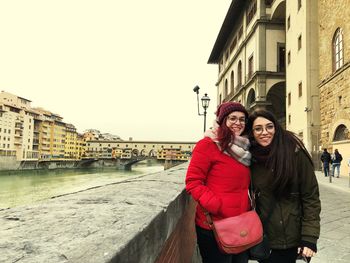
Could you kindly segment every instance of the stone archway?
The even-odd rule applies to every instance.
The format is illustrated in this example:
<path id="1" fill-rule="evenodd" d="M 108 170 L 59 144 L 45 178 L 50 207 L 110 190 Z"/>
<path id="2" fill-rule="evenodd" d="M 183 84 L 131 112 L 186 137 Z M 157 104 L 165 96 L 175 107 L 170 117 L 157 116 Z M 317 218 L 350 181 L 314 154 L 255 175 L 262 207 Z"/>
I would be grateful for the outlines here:
<path id="1" fill-rule="evenodd" d="M 253 104 L 255 103 L 256 99 L 255 91 L 253 88 L 249 90 L 246 102 L 247 109 L 251 109 Z"/>
<path id="2" fill-rule="evenodd" d="M 142 149 L 140 153 L 140 156 L 144 156 L 142 157 L 147 156 L 147 153 L 145 149 Z"/>
<path id="3" fill-rule="evenodd" d="M 336 129 L 333 136 L 333 142 L 347 140 L 349 139 L 349 131 L 347 127 L 344 124 L 340 124 Z"/>
<path id="4" fill-rule="evenodd" d="M 285 128 L 286 126 L 286 88 L 284 80 L 283 82 L 279 82 L 273 85 L 269 90 L 266 97 L 266 101 L 270 104 L 266 106 L 266 109 L 272 112 L 276 117 L 281 125 Z"/>
<path id="5" fill-rule="evenodd" d="M 156 151 L 153 149 L 149 152 L 148 156 L 151 157 L 156 157 L 157 155 Z"/>
<path id="6" fill-rule="evenodd" d="M 133 158 L 135 156 L 139 156 L 139 151 L 137 149 L 133 149 L 132 152 L 132 154 Z"/>
<path id="7" fill-rule="evenodd" d="M 283 22 L 285 21 L 286 7 L 286 0 L 275 0 L 271 8 L 271 20 L 275 21 L 279 21 Z"/>

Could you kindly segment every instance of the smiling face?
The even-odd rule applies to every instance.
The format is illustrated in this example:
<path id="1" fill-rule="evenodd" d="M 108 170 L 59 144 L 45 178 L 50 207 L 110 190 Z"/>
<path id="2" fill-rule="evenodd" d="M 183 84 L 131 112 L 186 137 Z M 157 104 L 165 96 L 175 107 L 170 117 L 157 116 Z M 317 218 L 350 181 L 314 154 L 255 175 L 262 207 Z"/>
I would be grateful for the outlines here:
<path id="1" fill-rule="evenodd" d="M 230 130 L 233 134 L 237 135 L 241 135 L 243 132 L 245 128 L 246 122 L 246 117 L 244 113 L 239 111 L 234 111 L 227 116 L 226 121 L 226 125 Z"/>
<path id="2" fill-rule="evenodd" d="M 257 143 L 264 147 L 270 145 L 274 137 L 275 133 L 275 127 L 272 121 L 269 120 L 263 117 L 258 117 L 254 120 L 252 129 L 253 131 L 253 135 Z"/>

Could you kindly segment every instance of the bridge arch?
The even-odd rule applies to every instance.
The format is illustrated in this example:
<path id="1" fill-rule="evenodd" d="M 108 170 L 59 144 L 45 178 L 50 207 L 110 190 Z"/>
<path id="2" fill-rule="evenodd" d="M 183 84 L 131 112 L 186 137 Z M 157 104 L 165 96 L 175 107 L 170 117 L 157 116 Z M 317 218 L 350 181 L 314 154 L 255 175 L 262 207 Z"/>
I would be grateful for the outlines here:
<path id="1" fill-rule="evenodd" d="M 151 157 L 156 157 L 157 156 L 157 152 L 153 149 L 149 152 L 148 156 Z"/>

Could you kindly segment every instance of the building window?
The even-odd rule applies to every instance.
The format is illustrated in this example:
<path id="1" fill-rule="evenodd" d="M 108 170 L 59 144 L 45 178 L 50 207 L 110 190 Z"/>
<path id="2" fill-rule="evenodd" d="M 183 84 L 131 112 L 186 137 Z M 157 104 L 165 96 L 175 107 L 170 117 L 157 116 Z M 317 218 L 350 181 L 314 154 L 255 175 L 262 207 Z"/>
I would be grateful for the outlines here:
<path id="1" fill-rule="evenodd" d="M 291 28 L 290 27 L 290 16 L 288 16 L 287 21 L 287 29 Z"/>
<path id="2" fill-rule="evenodd" d="M 344 62 L 343 53 L 343 42 L 342 29 L 338 28 L 335 33 L 333 39 L 333 67 L 334 71 L 338 70 L 339 68 L 343 66 L 343 60 Z"/>
<path id="3" fill-rule="evenodd" d="M 291 124 L 291 114 L 289 114 L 288 117 L 288 123 Z"/>
<path id="4" fill-rule="evenodd" d="M 251 55 L 251 56 L 248 60 L 248 78 L 249 80 L 252 76 L 254 71 L 254 64 L 253 55 Z"/>
<path id="5" fill-rule="evenodd" d="M 288 64 L 290 64 L 291 60 L 291 51 L 289 51 L 287 57 Z"/>
<path id="6" fill-rule="evenodd" d="M 278 43 L 277 45 L 278 49 L 278 62 L 277 71 L 280 72 L 284 72 L 285 70 L 285 47 L 282 43 Z"/>
<path id="7" fill-rule="evenodd" d="M 298 96 L 301 97 L 302 95 L 302 82 L 299 82 L 298 87 Z"/>
<path id="8" fill-rule="evenodd" d="M 237 69 L 237 79 L 238 77 L 237 82 L 238 88 L 237 86 L 238 90 L 242 84 L 242 65 L 241 61 L 239 61 Z"/>
<path id="9" fill-rule="evenodd" d="M 235 36 L 230 46 L 230 52 L 232 53 L 234 49 L 236 46 L 237 42 L 237 38 Z"/>
<path id="10" fill-rule="evenodd" d="M 298 11 L 299 11 L 302 5 L 301 0 L 298 0 Z"/>
<path id="11" fill-rule="evenodd" d="M 224 95 L 225 99 L 227 97 L 228 93 L 228 82 L 226 78 L 225 82 Z"/>
<path id="12" fill-rule="evenodd" d="M 335 131 L 333 141 L 338 141 L 347 140 L 348 138 L 348 132 L 349 132 L 346 126 L 342 124 L 338 126 Z"/>
<path id="13" fill-rule="evenodd" d="M 238 33 L 238 39 L 240 39 L 242 37 L 243 33 L 243 26 L 241 26 Z"/>
<path id="14" fill-rule="evenodd" d="M 235 90 L 234 89 L 234 71 L 231 71 L 230 83 L 231 87 L 231 91 Z"/>
<path id="15" fill-rule="evenodd" d="M 251 21 L 255 15 L 257 8 L 256 0 L 253 0 L 250 4 L 250 6 L 248 7 L 246 23 L 248 25 Z"/>
<path id="16" fill-rule="evenodd" d="M 302 46 L 302 37 L 303 36 L 299 35 L 298 40 L 298 50 L 300 50 Z"/>
<path id="17" fill-rule="evenodd" d="M 288 106 L 292 105 L 291 104 L 291 92 L 289 92 L 288 95 Z"/>

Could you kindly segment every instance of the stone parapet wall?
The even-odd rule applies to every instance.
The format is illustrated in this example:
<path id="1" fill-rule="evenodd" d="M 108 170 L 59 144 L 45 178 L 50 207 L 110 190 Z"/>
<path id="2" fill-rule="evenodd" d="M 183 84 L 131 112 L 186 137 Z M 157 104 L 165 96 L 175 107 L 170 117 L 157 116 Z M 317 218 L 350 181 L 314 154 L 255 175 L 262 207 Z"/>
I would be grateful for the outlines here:
<path id="1" fill-rule="evenodd" d="M 184 190 L 185 175 L 188 163 L 186 163 L 165 171 L 141 176 L 133 176 L 122 181 L 69 194 L 27 206 L 5 209 L 0 211 L 0 262 L 38 263 L 43 262 L 58 263 L 71 262 L 75 263 L 132 262 L 167 262 L 166 249 L 173 246 L 172 253 L 167 256 L 175 256 L 191 263 L 194 244 L 193 220 L 194 204 Z"/>

